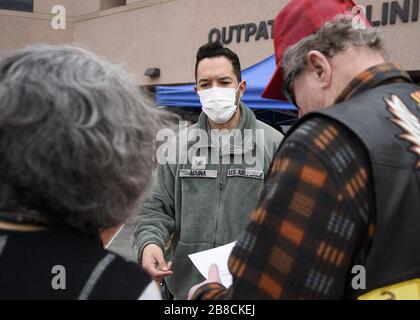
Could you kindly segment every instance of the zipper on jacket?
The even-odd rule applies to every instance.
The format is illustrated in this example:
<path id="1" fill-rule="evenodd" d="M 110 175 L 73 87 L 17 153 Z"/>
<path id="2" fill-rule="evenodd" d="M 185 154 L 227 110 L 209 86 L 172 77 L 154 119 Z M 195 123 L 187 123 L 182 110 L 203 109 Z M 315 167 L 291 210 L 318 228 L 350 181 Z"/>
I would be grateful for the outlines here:
<path id="1" fill-rule="evenodd" d="M 216 246 L 219 229 L 219 221 L 223 192 L 223 184 L 224 172 L 222 162 L 222 151 L 220 148 L 219 153 L 220 151 L 219 160 L 219 165 L 220 171 L 219 169 L 220 174 L 219 179 L 219 194 L 218 205 L 216 215 L 216 223 L 215 232 L 214 243 L 214 247 Z"/>

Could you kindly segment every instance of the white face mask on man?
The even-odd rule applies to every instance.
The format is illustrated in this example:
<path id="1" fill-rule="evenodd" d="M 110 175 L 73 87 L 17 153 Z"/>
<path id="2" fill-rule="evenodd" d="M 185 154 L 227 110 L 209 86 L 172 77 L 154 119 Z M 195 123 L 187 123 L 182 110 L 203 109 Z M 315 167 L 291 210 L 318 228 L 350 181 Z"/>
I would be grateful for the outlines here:
<path id="1" fill-rule="evenodd" d="M 214 87 L 209 89 L 198 91 L 198 93 L 202 107 L 203 112 L 214 122 L 218 124 L 223 124 L 230 120 L 237 109 L 236 100 L 237 99 L 236 94 L 239 88 L 226 88 Z"/>

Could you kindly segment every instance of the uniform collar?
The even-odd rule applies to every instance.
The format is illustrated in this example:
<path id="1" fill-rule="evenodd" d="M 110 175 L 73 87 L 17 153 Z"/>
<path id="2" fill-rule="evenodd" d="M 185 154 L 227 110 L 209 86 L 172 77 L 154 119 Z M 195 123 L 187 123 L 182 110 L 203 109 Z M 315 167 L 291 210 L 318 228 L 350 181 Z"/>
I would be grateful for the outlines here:
<path id="1" fill-rule="evenodd" d="M 241 145 L 232 145 L 230 150 L 222 150 L 222 154 L 228 153 L 233 154 L 241 153 L 245 153 L 253 149 L 255 144 L 256 139 L 255 137 L 256 119 L 255 115 L 242 101 L 239 104 L 241 115 L 240 120 L 236 129 L 240 129 L 242 134 L 242 138 L 246 138 L 244 131 L 245 129 L 249 129 L 253 130 L 252 139 L 251 141 L 248 140 L 244 141 L 243 140 Z M 207 148 L 212 147 L 214 148 L 219 147 L 211 141 L 211 129 L 209 124 L 207 115 L 203 111 L 200 115 L 198 122 L 198 128 L 202 130 L 208 134 L 208 139 L 205 137 L 201 137 L 198 145 L 194 145 L 198 148 Z M 234 139 L 235 142 L 240 140 L 238 139 Z"/>

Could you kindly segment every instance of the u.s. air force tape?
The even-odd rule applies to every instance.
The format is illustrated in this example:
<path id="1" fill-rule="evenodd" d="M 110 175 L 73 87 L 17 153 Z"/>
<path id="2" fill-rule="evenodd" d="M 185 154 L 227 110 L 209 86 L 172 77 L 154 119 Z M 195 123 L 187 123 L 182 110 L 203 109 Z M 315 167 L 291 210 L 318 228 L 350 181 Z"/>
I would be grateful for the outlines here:
<path id="1" fill-rule="evenodd" d="M 263 180 L 264 178 L 264 171 L 260 170 L 242 169 L 229 169 L 227 173 L 227 176 L 230 177 L 242 177 L 258 179 Z"/>

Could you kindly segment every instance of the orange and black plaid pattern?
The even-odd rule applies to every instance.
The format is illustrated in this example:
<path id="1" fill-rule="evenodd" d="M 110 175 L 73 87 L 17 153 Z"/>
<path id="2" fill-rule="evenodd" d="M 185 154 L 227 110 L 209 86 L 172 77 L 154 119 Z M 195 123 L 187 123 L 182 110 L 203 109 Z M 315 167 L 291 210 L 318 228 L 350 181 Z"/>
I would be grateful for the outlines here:
<path id="1" fill-rule="evenodd" d="M 371 210 L 373 206 L 373 189 L 367 152 L 347 129 L 332 120 L 314 117 L 304 123 L 289 136 L 276 156 L 273 163 L 270 176 L 261 195 L 260 202 L 251 215 L 251 220 L 246 229 L 242 234 L 229 259 L 229 268 L 233 276 L 233 285 L 228 289 L 217 283 L 208 284 L 199 288 L 194 295 L 195 299 L 335 299 L 344 298 L 348 289 L 348 279 L 361 247 L 366 246 L 374 236 L 375 225 Z M 397 81 L 409 81 L 410 77 L 393 64 L 385 64 L 367 70 L 352 81 L 336 101 L 339 102 L 350 98 L 358 93 L 381 84 Z"/>
<path id="2" fill-rule="evenodd" d="M 196 295 L 202 299 L 301 299 L 338 298 L 342 297 L 346 288 L 346 280 L 360 236 L 366 232 L 369 219 L 368 176 L 369 178 L 366 150 L 345 141 L 353 137 L 330 121 L 322 119 L 314 119 L 303 124 L 284 144 L 274 160 L 269 178 L 261 196 L 260 202 L 251 215 L 251 221 L 241 236 L 229 259 L 229 268 L 234 277 L 234 284 L 228 291 L 215 284 L 200 288 Z"/>
<path id="3" fill-rule="evenodd" d="M 408 73 L 403 70 L 401 66 L 396 64 L 390 63 L 386 63 L 373 67 L 363 72 L 351 81 L 351 82 L 340 95 L 335 102 L 338 103 L 347 100 L 361 92 L 390 82 L 394 83 L 401 82 L 411 82 L 411 79 Z"/>

